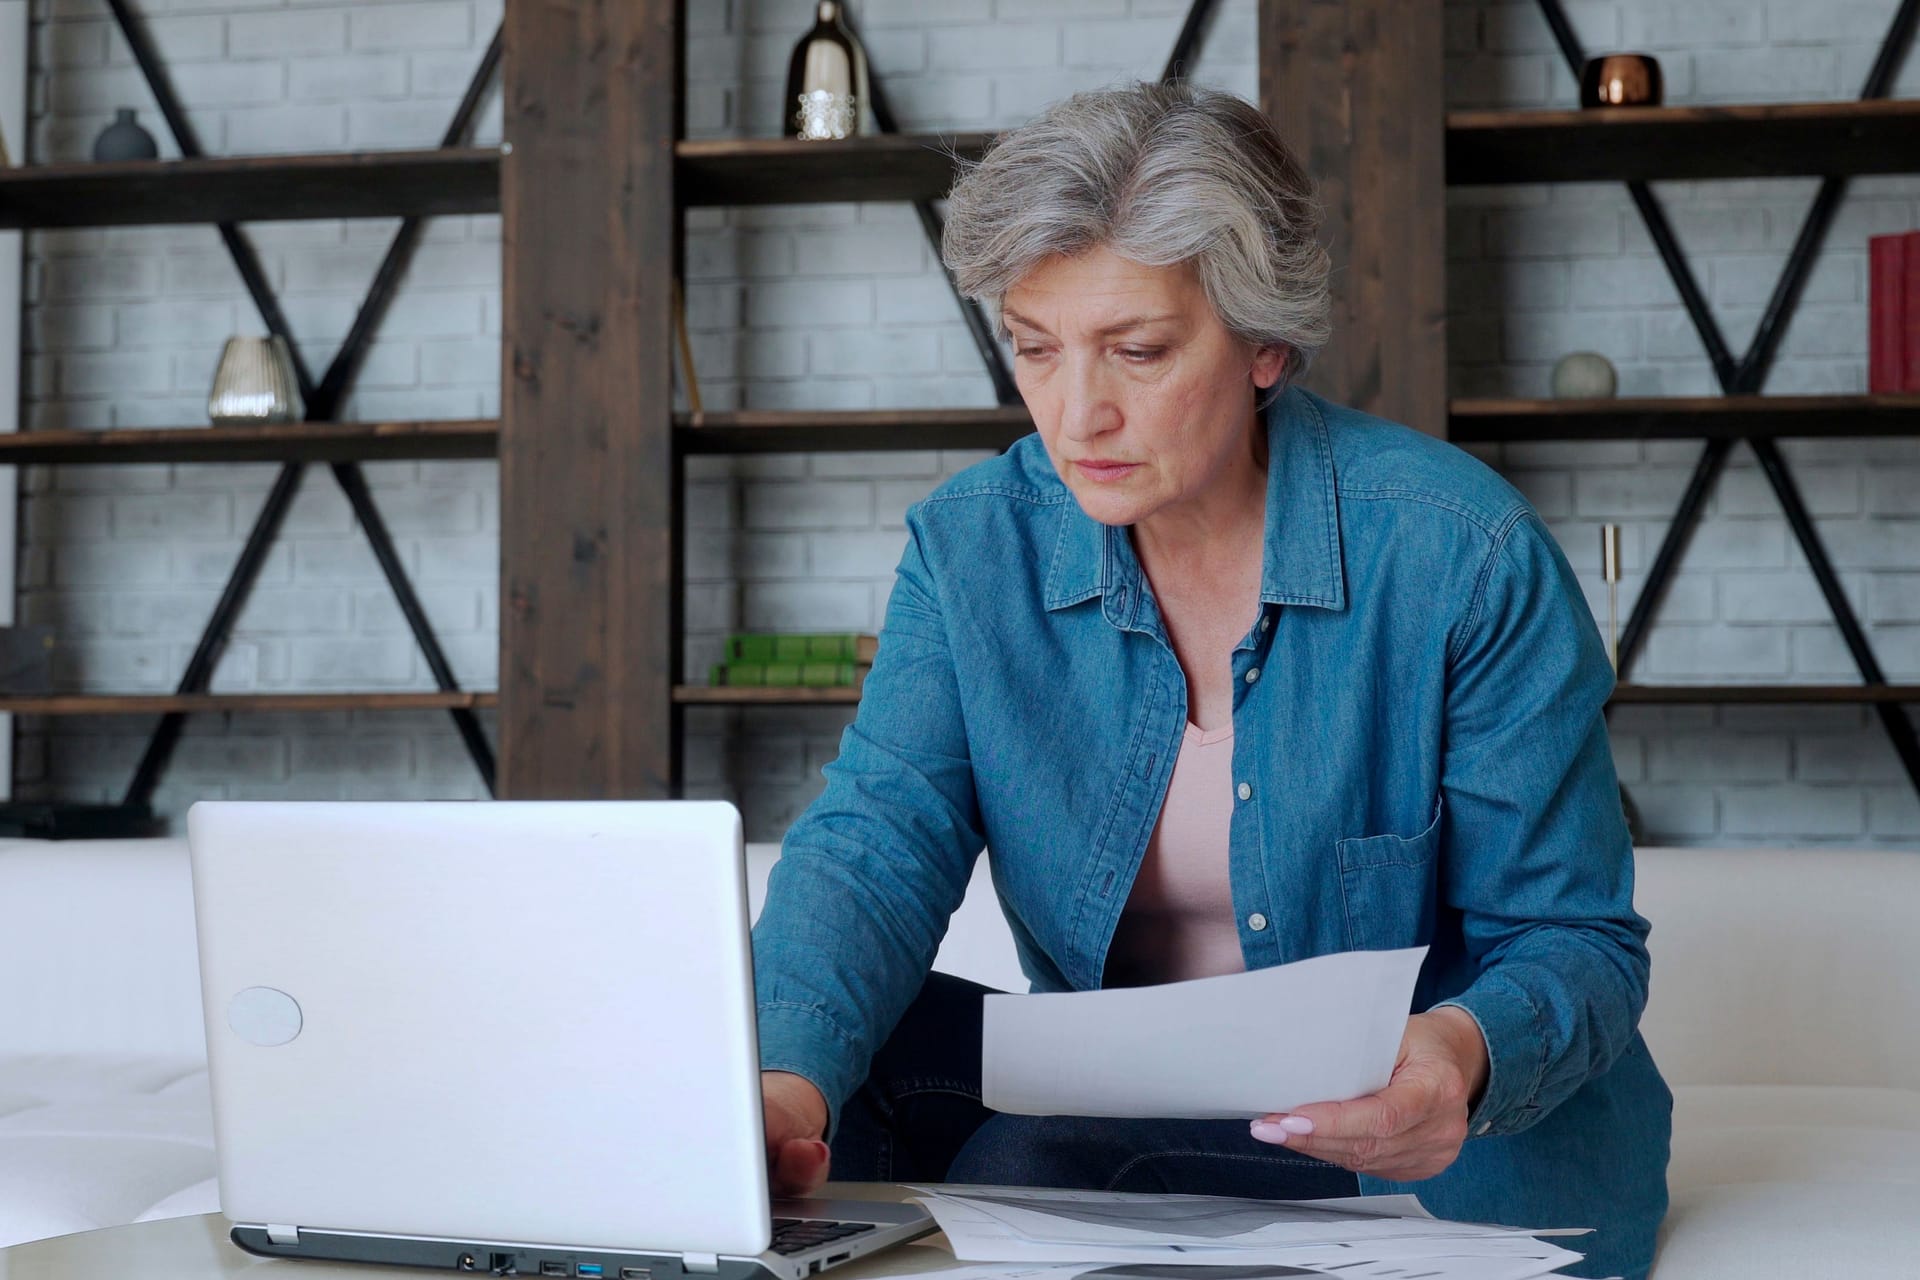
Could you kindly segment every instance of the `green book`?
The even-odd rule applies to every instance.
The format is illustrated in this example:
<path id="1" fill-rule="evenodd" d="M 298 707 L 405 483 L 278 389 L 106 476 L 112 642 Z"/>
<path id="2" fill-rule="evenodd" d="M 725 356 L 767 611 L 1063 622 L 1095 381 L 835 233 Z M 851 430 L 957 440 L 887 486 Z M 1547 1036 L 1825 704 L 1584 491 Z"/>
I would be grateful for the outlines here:
<path id="1" fill-rule="evenodd" d="M 729 663 L 870 663 L 877 648 L 877 638 L 856 633 L 811 634 L 736 633 L 728 638 L 724 659 Z"/>
<path id="2" fill-rule="evenodd" d="M 850 687 L 859 683 L 860 666 L 852 662 L 728 662 L 712 666 L 709 683 L 716 686 L 776 687 Z"/>

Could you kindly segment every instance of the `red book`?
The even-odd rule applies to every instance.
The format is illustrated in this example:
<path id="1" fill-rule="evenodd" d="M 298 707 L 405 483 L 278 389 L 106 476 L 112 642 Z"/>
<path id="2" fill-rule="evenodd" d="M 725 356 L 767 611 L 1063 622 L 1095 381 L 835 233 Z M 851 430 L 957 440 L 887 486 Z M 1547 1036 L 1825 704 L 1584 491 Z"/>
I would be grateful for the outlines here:
<path id="1" fill-rule="evenodd" d="M 1904 283 L 1903 287 L 1901 384 L 1898 389 L 1908 392 L 1920 392 L 1920 230 L 1906 232 L 1904 239 Z"/>
<path id="2" fill-rule="evenodd" d="M 1904 332 L 1907 318 L 1908 238 L 1904 233 L 1871 237 L 1869 244 L 1870 326 L 1869 391 L 1876 394 L 1900 392 L 1905 389 L 1907 343 Z"/>

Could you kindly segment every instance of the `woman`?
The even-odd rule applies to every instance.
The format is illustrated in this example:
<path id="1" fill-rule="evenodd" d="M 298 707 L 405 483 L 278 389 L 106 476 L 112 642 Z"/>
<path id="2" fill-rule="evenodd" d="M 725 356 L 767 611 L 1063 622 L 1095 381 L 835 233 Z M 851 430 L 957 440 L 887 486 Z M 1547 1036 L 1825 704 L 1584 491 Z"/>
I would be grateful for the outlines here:
<path id="1" fill-rule="evenodd" d="M 915 505 L 874 668 L 822 794 L 789 832 L 754 939 L 770 1161 L 777 1190 L 801 1194 L 836 1176 L 1169 1190 L 1285 1198 L 1410 1190 L 1442 1217 L 1593 1228 L 1584 1275 L 1643 1275 L 1664 1210 L 1670 1097 L 1635 1029 L 1647 989 L 1646 923 L 1631 909 L 1632 860 L 1602 713 L 1613 675 L 1567 562 L 1527 503 L 1491 471 L 1445 443 L 1322 400 L 1292 384 L 1328 335 L 1327 264 L 1310 184 L 1262 114 L 1237 98 L 1182 83 L 1079 94 L 1004 137 L 952 189 L 943 253 L 964 290 L 1002 318 L 1037 432 Z M 1034 990 L 1058 991 L 1206 976 L 1349 949 L 1429 946 L 1393 1080 L 1380 1094 L 1241 1123 L 993 1116 L 979 1106 L 979 988 L 927 972 L 982 846 Z"/>

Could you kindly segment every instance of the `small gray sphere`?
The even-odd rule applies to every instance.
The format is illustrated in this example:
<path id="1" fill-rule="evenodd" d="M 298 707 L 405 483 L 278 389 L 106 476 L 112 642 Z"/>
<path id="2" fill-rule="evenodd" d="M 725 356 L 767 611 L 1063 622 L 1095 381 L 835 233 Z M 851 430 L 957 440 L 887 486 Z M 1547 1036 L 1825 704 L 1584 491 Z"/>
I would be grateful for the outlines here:
<path id="1" fill-rule="evenodd" d="M 1615 368 L 1605 356 L 1594 352 L 1576 352 L 1563 357 L 1554 367 L 1551 380 L 1552 394 L 1558 399 L 1601 399 L 1615 397 L 1619 381 Z"/>

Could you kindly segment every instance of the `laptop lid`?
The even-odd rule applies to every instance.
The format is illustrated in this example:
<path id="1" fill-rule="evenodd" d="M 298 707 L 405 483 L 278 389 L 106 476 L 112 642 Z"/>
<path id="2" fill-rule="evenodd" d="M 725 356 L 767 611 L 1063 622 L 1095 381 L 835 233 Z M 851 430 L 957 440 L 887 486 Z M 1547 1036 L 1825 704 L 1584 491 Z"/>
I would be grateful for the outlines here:
<path id="1" fill-rule="evenodd" d="M 740 815 L 726 802 L 200 803 L 188 815 L 222 1206 L 233 1221 L 329 1230 L 724 1254 L 758 1254 L 770 1239 Z"/>

